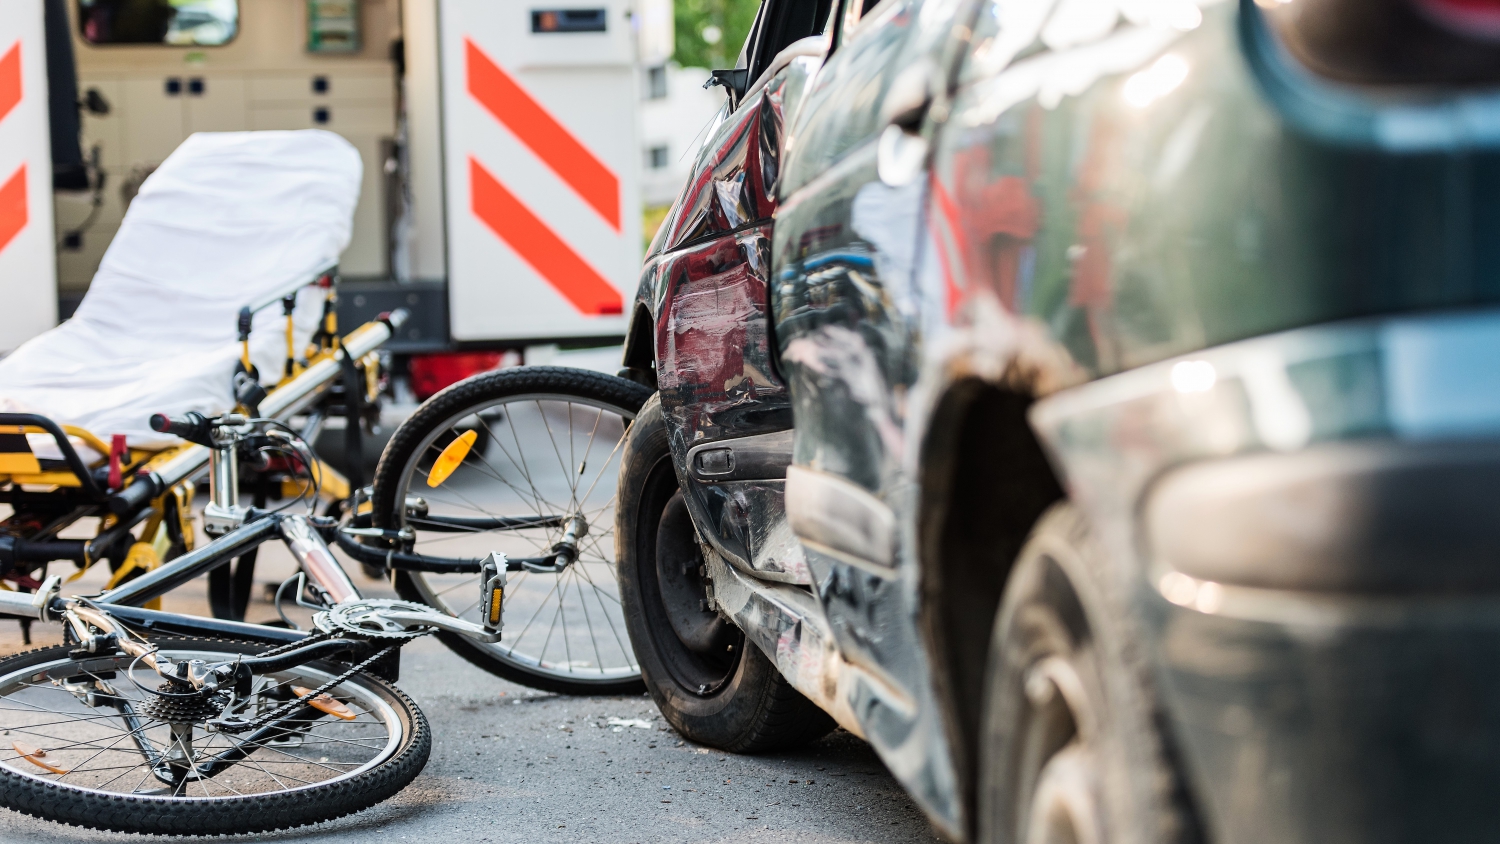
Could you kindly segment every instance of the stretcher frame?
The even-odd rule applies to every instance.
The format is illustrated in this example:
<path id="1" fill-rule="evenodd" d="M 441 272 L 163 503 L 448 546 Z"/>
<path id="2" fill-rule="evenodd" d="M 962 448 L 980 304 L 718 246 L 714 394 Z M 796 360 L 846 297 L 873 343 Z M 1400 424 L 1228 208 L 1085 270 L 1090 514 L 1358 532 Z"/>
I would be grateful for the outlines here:
<path id="1" fill-rule="evenodd" d="M 113 588 L 195 548 L 191 509 L 197 481 L 207 469 L 210 449 L 187 442 L 157 450 L 124 447 L 123 441 L 108 444 L 94 432 L 29 413 L 0 413 L 0 503 L 11 505 L 12 514 L 0 523 L 0 590 L 34 591 L 46 578 L 49 563 L 70 561 L 77 569 L 68 579 L 75 580 L 100 560 L 107 560 L 113 572 L 106 588 Z M 379 360 L 377 351 L 405 318 L 403 310 L 382 316 L 340 338 L 336 317 L 338 267 L 334 263 L 266 298 L 246 305 L 238 313 L 238 335 L 243 354 L 234 385 L 238 411 L 285 421 L 327 400 L 333 383 L 344 380 L 343 408 L 357 444 L 358 415 L 366 404 L 378 401 Z M 255 313 L 280 302 L 286 315 L 287 353 L 278 382 L 268 391 L 261 388 L 249 358 L 249 336 Z M 299 293 L 309 286 L 323 289 L 323 314 L 307 348 L 297 353 L 292 316 Z M 351 498 L 352 489 L 348 479 L 320 460 L 307 469 L 321 499 L 335 508 Z M 50 435 L 63 459 L 43 460 L 32 451 L 27 434 Z M 99 528 L 90 539 L 62 539 L 57 535 L 85 518 L 99 518 Z M 309 479 L 283 478 L 282 495 L 305 495 Z M 104 457 L 91 465 L 75 449 L 69 437 L 76 437 Z"/>

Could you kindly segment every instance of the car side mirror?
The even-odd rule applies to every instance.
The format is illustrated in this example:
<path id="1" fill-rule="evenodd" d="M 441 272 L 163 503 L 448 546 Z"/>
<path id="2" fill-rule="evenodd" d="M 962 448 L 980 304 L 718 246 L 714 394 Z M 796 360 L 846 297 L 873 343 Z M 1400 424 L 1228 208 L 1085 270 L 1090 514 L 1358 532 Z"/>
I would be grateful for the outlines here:
<path id="1" fill-rule="evenodd" d="M 728 69 L 712 70 L 710 78 L 702 86 L 706 89 L 716 86 L 723 86 L 728 90 L 733 98 L 737 98 L 744 94 L 749 82 L 749 68 L 741 68 L 737 69 Z"/>
<path id="2" fill-rule="evenodd" d="M 903 187 L 916 181 L 925 171 L 930 145 L 922 133 L 922 126 L 933 106 L 939 75 L 936 66 L 924 61 L 910 66 L 898 74 L 891 84 L 882 103 L 881 116 L 885 124 L 877 145 L 877 172 L 882 182 L 891 187 Z"/>

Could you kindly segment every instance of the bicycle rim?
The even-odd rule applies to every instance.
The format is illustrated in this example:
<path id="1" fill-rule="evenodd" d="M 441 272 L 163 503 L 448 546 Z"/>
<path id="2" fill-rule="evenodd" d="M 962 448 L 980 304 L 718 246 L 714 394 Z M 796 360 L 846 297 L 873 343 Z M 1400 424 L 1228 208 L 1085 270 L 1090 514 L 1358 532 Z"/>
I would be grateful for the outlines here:
<path id="1" fill-rule="evenodd" d="M 5 773 L 101 797 L 157 797 L 188 801 L 237 800 L 338 786 L 388 762 L 398 753 L 407 735 L 403 719 L 387 697 L 354 677 L 333 690 L 330 705 L 342 714 L 336 718 L 318 711 L 286 718 L 274 739 L 255 743 L 246 735 L 204 731 L 201 718 L 184 719 L 187 725 L 169 723 L 163 716 L 179 719 L 162 701 L 160 677 L 126 655 L 79 658 L 64 657 L 16 669 L 0 677 L 0 767 Z M 279 706 L 294 688 L 316 688 L 336 675 L 310 665 L 257 677 L 251 693 L 225 710 L 230 714 L 253 715 Z M 203 648 L 163 649 L 174 660 L 200 659 L 215 663 L 241 655 L 238 651 Z M 239 752 L 246 756 L 213 773 L 215 761 Z M 178 763 L 162 773 L 164 758 L 175 758 Z"/>
<path id="2" fill-rule="evenodd" d="M 561 688 L 575 692 L 637 681 L 641 675 L 625 628 L 615 572 L 614 531 L 615 483 L 627 425 L 634 413 L 606 402 L 540 391 L 484 401 L 456 413 L 432 428 L 411 454 L 401 472 L 398 501 L 406 501 L 398 523 L 416 531 L 416 553 L 444 557 L 482 557 L 498 551 L 512 558 L 546 556 L 563 536 L 562 524 L 522 529 L 440 532 L 424 529 L 424 520 L 413 517 L 412 500 L 419 499 L 431 516 L 490 517 L 585 517 L 589 531 L 579 543 L 580 559 L 559 573 L 511 572 L 504 599 L 504 640 L 493 644 L 470 643 L 469 648 L 530 677 L 544 678 Z M 407 573 L 422 601 L 460 618 L 479 621 L 477 574 Z M 428 469 L 449 441 L 471 429 L 478 435 L 471 450 L 453 473 L 436 488 L 427 486 Z"/>

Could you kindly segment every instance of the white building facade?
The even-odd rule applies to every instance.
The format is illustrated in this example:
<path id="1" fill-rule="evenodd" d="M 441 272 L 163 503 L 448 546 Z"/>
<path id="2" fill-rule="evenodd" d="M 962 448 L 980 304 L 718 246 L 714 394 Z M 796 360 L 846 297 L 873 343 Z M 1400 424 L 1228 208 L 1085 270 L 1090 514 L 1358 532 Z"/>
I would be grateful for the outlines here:
<path id="1" fill-rule="evenodd" d="M 641 151 L 642 157 L 641 200 L 646 209 L 672 205 L 688 176 L 697 150 L 715 114 L 723 107 L 725 101 L 724 88 L 703 89 L 703 82 L 709 78 L 709 71 L 701 68 L 683 68 L 670 63 L 643 71 L 643 102 L 641 110 Z"/>

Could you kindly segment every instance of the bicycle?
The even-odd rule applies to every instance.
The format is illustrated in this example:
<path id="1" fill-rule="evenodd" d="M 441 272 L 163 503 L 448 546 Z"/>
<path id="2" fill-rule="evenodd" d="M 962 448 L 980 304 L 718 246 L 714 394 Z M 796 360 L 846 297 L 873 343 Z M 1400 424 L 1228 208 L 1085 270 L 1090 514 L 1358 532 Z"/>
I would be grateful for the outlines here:
<path id="1" fill-rule="evenodd" d="M 396 687 L 401 646 L 435 632 L 483 647 L 501 643 L 507 600 L 507 576 L 566 572 L 591 554 L 579 513 L 556 515 L 541 529 L 534 518 L 467 524 L 403 506 L 420 528 L 469 528 L 491 534 L 515 529 L 559 531 L 557 540 L 541 555 L 513 558 L 495 551 L 480 558 L 426 558 L 411 551 L 417 529 L 341 524 L 333 518 L 242 506 L 235 478 L 241 451 L 270 447 L 298 454 L 311 467 L 308 447 L 280 422 L 230 413 L 213 419 L 191 414 L 180 418 L 153 417 L 152 427 L 209 449 L 210 501 L 204 517 L 218 535 L 214 541 L 95 596 L 63 597 L 60 577 L 49 577 L 34 593 L 0 592 L 0 615 L 63 623 L 66 644 L 0 659 L 0 805 L 49 820 L 108 830 L 144 833 L 245 834 L 321 822 L 367 808 L 399 791 L 421 772 L 431 749 L 431 730 L 414 702 Z M 143 604 L 274 539 L 284 542 L 300 570 L 281 590 L 315 612 L 311 632 L 143 609 Z M 395 570 L 419 571 L 439 563 L 477 586 L 475 621 L 412 600 L 364 598 L 329 548 L 331 541 L 366 556 L 383 552 L 362 542 L 385 542 L 384 564 Z M 450 475 L 464 464 L 452 444 L 445 470 Z"/>

